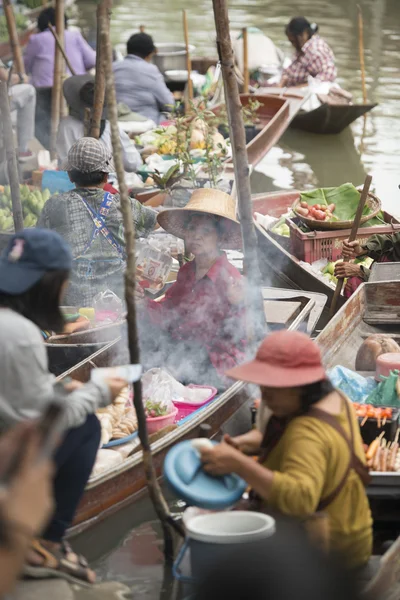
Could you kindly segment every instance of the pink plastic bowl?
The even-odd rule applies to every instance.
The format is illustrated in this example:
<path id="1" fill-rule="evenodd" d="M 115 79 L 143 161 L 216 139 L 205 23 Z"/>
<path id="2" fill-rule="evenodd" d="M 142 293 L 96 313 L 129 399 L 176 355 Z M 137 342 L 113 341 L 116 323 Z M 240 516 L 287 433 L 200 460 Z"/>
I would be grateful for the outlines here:
<path id="1" fill-rule="evenodd" d="M 174 406 L 178 409 L 178 413 L 176 417 L 176 422 L 177 422 L 188 416 L 209 402 L 215 397 L 217 393 L 217 388 L 210 386 L 204 386 L 191 384 L 187 387 L 194 388 L 203 388 L 210 389 L 210 395 L 205 399 L 203 403 L 194 405 L 187 403 L 174 401 Z"/>
<path id="2" fill-rule="evenodd" d="M 173 411 L 166 415 L 161 416 L 152 418 L 150 417 L 146 418 L 146 422 L 149 435 L 150 434 L 154 433 L 175 422 L 178 411 L 179 410 L 175 407 Z"/>

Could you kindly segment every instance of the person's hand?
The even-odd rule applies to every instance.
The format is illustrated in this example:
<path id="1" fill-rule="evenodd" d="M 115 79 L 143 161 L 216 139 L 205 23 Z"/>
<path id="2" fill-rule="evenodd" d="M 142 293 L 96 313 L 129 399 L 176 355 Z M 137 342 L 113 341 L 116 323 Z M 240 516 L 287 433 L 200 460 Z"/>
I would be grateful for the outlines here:
<path id="1" fill-rule="evenodd" d="M 236 472 L 237 469 L 243 456 L 241 452 L 229 444 L 222 442 L 222 443 L 212 448 L 199 450 L 203 464 L 204 471 L 213 475 L 223 475 Z"/>
<path id="2" fill-rule="evenodd" d="M 362 273 L 361 265 L 347 262 L 338 262 L 335 266 L 334 274 L 337 278 L 341 279 L 353 277 L 361 277 Z"/>
<path id="3" fill-rule="evenodd" d="M 352 241 L 354 242 L 350 242 L 346 239 L 343 243 L 342 250 L 342 254 L 345 259 L 349 259 L 349 260 L 353 259 L 362 254 L 363 254 L 363 249 L 360 244 L 358 240 Z"/>
<path id="4" fill-rule="evenodd" d="M 224 435 L 223 440 L 225 443 L 231 446 L 246 455 L 257 455 L 259 452 L 262 439 L 262 434 L 258 430 L 254 429 L 249 432 L 243 435 L 239 436 L 233 438 L 227 434 Z"/>
<path id="5" fill-rule="evenodd" d="M 235 278 L 226 271 L 222 271 L 221 276 L 222 280 L 225 284 L 226 294 L 228 300 L 231 304 L 236 305 L 240 304 L 244 302 L 245 292 L 245 283 L 243 277 Z"/>
<path id="6" fill-rule="evenodd" d="M 134 297 L 136 302 L 143 302 L 145 298 L 145 293 L 143 288 L 137 280 L 135 287 Z"/>
<path id="7" fill-rule="evenodd" d="M 113 402 L 120 394 L 124 388 L 128 387 L 128 382 L 124 379 L 119 378 L 115 377 L 110 377 L 106 379 L 105 378 L 105 383 L 108 385 L 111 397 L 111 401 Z"/>
<path id="8" fill-rule="evenodd" d="M 84 383 L 81 382 L 77 380 L 72 380 L 72 381 L 64 385 L 64 389 L 68 392 L 70 393 L 75 391 L 79 389 L 84 386 Z"/>

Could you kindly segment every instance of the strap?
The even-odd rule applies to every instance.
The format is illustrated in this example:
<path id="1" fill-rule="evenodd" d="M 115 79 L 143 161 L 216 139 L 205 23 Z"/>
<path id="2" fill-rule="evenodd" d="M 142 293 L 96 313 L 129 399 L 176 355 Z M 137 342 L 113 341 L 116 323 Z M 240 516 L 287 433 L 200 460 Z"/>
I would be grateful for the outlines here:
<path id="1" fill-rule="evenodd" d="M 96 237 L 100 234 L 104 236 L 111 246 L 115 249 L 122 260 L 125 260 L 126 256 L 125 251 L 115 239 L 106 225 L 104 218 L 108 215 L 113 202 L 113 197 L 111 193 L 105 191 L 103 200 L 98 213 L 93 209 L 83 197 L 79 195 L 80 198 L 91 217 L 94 223 L 94 227 L 91 238 L 89 242 L 80 256 L 83 256 L 88 251 Z"/>
<path id="2" fill-rule="evenodd" d="M 365 487 L 370 481 L 370 477 L 367 466 L 359 459 L 354 450 L 354 432 L 353 421 L 351 417 L 349 402 L 346 398 L 343 398 L 345 404 L 346 414 L 350 428 L 350 440 L 343 428 L 339 423 L 336 417 L 320 409 L 312 408 L 307 412 L 307 416 L 313 417 L 320 421 L 324 422 L 331 426 L 346 442 L 349 449 L 350 455 L 349 463 L 341 480 L 334 490 L 325 498 L 321 499 L 320 503 L 317 510 L 320 511 L 325 509 L 335 500 L 342 490 L 348 478 L 350 472 L 353 468 L 360 478 Z"/>

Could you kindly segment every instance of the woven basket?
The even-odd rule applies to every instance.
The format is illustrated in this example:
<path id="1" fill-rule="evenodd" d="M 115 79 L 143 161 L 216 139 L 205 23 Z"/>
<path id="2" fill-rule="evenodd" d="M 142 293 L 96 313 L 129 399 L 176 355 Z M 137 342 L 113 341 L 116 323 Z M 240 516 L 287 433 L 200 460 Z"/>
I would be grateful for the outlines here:
<path id="1" fill-rule="evenodd" d="M 334 230 L 351 229 L 353 225 L 353 220 L 339 221 L 321 221 L 303 216 L 298 213 L 296 209 L 300 202 L 300 196 L 294 203 L 292 208 L 298 218 L 312 230 Z M 367 215 L 363 216 L 360 221 L 360 225 L 362 225 L 377 215 L 381 209 L 381 201 L 374 194 L 370 192 L 367 198 L 366 204 L 369 208 L 371 212 Z"/>

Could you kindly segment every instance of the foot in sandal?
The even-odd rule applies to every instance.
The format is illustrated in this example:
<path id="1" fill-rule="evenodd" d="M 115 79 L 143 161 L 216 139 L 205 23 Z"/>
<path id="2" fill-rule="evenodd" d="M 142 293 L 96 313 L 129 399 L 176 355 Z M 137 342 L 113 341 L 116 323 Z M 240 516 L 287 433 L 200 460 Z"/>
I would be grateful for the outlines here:
<path id="1" fill-rule="evenodd" d="M 67 542 L 56 543 L 45 540 L 33 540 L 23 572 L 24 576 L 37 579 L 52 578 L 61 578 L 71 582 L 83 585 L 90 585 L 95 583 L 96 575 L 90 568 L 85 558 L 75 553 Z"/>

